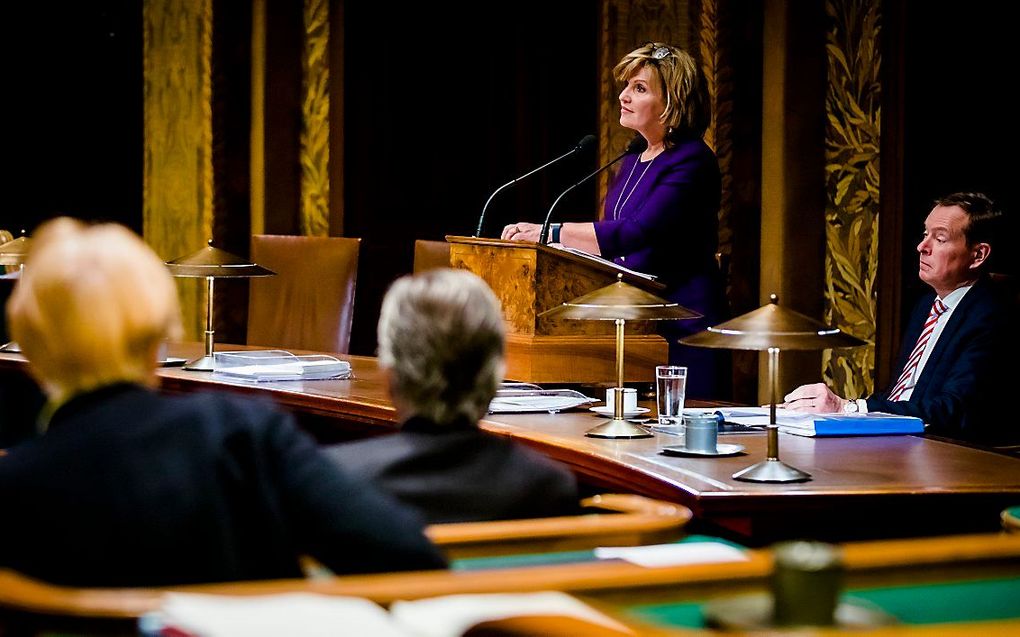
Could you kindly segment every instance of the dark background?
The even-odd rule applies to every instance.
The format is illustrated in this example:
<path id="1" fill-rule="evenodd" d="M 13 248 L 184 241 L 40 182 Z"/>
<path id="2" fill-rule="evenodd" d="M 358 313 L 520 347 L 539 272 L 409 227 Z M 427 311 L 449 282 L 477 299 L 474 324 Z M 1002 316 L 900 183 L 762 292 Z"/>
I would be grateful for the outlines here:
<path id="1" fill-rule="evenodd" d="M 548 3 L 528 1 L 513 4 L 493 17 L 490 9 L 462 8 L 456 22 L 478 25 L 469 31 L 453 28 L 451 19 L 430 5 L 412 4 L 396 10 L 383 2 L 354 2 L 345 7 L 344 235 L 363 238 L 352 353 L 374 354 L 374 321 L 385 285 L 409 268 L 415 238 L 440 239 L 447 234 L 472 234 L 483 203 L 494 188 L 571 148 L 584 135 L 597 132 L 599 3 Z M 60 214 L 117 221 L 142 230 L 142 57 L 141 2 L 102 0 L 5 6 L 2 47 L 8 141 L 0 228 L 31 231 L 40 221 Z M 903 314 L 922 290 L 916 276 L 916 242 L 933 198 L 958 190 L 983 190 L 1015 216 L 1018 202 L 1012 179 L 1017 163 L 1011 156 L 1020 139 L 1014 105 L 1009 101 L 1016 50 L 1008 3 L 967 2 L 903 4 L 903 132 Z M 495 236 L 503 224 L 522 218 L 538 221 L 561 190 L 597 165 L 593 155 L 573 158 L 498 195 L 490 209 L 484 234 Z M 556 214 L 566 220 L 592 219 L 598 209 L 593 185 L 570 194 Z M 999 245 L 1000 254 L 1008 249 L 1007 269 L 1016 272 L 1013 246 Z"/>

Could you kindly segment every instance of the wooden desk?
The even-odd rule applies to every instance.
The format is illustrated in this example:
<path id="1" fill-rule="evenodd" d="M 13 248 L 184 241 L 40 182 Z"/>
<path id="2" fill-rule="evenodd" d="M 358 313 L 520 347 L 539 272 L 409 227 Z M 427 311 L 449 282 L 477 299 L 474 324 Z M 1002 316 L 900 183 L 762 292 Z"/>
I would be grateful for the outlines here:
<path id="1" fill-rule="evenodd" d="M 583 432 L 597 424 L 598 418 L 586 411 L 555 414 L 492 415 L 481 422 L 484 429 L 516 439 L 570 466 L 584 483 L 612 491 L 631 492 L 684 504 L 696 513 L 692 531 L 719 533 L 757 547 L 779 539 L 810 537 L 831 541 L 989 531 L 998 530 L 1000 510 L 1020 502 L 1020 459 L 952 443 L 912 436 L 893 436 L 817 439 L 780 435 L 781 459 L 814 475 L 812 481 L 801 484 L 754 484 L 732 480 L 731 473 L 765 458 L 765 437 L 759 434 L 724 436 L 747 447 L 747 455 L 725 458 L 677 458 L 658 454 L 658 440 L 603 440 L 583 437 Z M 356 379 L 345 381 L 320 381 L 250 385 L 213 380 L 209 374 L 169 368 L 160 371 L 162 386 L 169 391 L 191 391 L 216 387 L 239 393 L 268 395 L 295 414 L 317 434 L 340 430 L 352 436 L 384 433 L 394 430 L 396 417 L 373 358 L 350 357 Z M 17 355 L 0 354 L 0 372 L 23 372 L 24 361 Z M 174 349 L 173 355 L 197 354 L 197 346 Z"/>

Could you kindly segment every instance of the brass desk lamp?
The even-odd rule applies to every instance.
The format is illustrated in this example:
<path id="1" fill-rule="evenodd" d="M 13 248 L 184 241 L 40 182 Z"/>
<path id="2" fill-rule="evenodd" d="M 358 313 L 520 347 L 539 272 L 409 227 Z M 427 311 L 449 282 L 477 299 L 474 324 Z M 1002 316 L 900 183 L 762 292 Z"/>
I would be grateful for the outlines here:
<path id="1" fill-rule="evenodd" d="M 769 355 L 768 364 L 770 391 L 770 422 L 767 428 L 767 459 L 733 474 L 734 479 L 753 482 L 799 482 L 811 480 L 811 475 L 779 461 L 778 444 L 778 427 L 776 423 L 777 379 L 780 350 L 811 350 L 860 346 L 866 343 L 836 328 L 829 327 L 809 317 L 778 305 L 778 296 L 772 293 L 769 303 L 755 310 L 693 335 L 680 339 L 681 343 L 693 346 L 728 349 L 767 351 Z"/>
<path id="2" fill-rule="evenodd" d="M 24 235 L 26 231 L 22 230 L 22 236 L 0 245 L 0 266 L 18 266 L 18 270 L 7 272 L 5 267 L 0 267 L 0 279 L 16 279 L 20 278 L 31 242 L 29 238 Z M 20 347 L 13 341 L 0 344 L 0 352 L 20 353 Z M 0 311 L 4 311 L 2 306 Z"/>
<path id="3" fill-rule="evenodd" d="M 208 297 L 206 307 L 205 352 L 203 356 L 186 363 L 182 369 L 196 371 L 214 371 L 213 296 L 214 278 L 247 278 L 276 275 L 276 273 L 256 264 L 248 262 L 237 256 L 212 246 L 211 238 L 208 246 L 194 253 L 165 263 L 174 277 L 206 278 Z"/>
<path id="4" fill-rule="evenodd" d="M 630 284 L 622 282 L 622 273 L 617 275 L 617 282 L 599 289 L 550 309 L 540 314 L 545 317 L 584 320 L 614 320 L 616 325 L 616 351 L 617 385 L 615 389 L 614 414 L 612 419 L 586 432 L 586 436 L 600 438 L 645 438 L 653 436 L 646 429 L 625 420 L 623 400 L 624 356 L 624 325 L 627 320 L 677 320 L 701 318 L 700 314 L 644 291 Z"/>

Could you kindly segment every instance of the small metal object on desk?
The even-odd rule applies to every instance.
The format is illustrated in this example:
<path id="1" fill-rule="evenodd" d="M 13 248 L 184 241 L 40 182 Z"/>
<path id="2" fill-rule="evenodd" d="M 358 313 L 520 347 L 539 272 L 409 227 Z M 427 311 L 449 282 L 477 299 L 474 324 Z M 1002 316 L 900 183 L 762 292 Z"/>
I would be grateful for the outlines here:
<path id="1" fill-rule="evenodd" d="M 771 592 L 711 601 L 705 608 L 705 619 L 708 626 L 732 630 L 751 630 L 806 627 L 868 628 L 898 623 L 895 618 L 863 600 L 840 599 L 843 580 L 843 568 L 842 557 L 838 547 L 820 542 L 797 541 L 778 544 L 774 550 L 774 567 Z"/>

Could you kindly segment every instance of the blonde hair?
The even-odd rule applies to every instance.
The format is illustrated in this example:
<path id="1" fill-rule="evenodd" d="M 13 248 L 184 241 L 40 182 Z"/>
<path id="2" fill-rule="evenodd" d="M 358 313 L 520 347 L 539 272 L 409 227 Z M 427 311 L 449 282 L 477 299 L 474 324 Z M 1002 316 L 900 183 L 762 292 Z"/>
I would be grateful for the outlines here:
<path id="1" fill-rule="evenodd" d="M 498 300 L 483 280 L 468 271 L 442 268 L 400 278 L 391 287 L 384 298 L 378 325 L 379 363 L 389 370 L 395 402 L 408 408 L 412 415 L 425 417 L 442 426 L 465 420 L 474 423 L 485 414 L 503 376 L 505 330 Z"/>
<path id="2" fill-rule="evenodd" d="M 665 99 L 665 108 L 660 118 L 667 131 L 667 142 L 672 144 L 681 136 L 691 134 L 702 136 L 710 123 L 709 99 L 705 78 L 696 60 L 685 50 L 669 44 L 658 42 L 649 42 L 626 54 L 613 69 L 614 78 L 625 83 L 646 66 L 659 82 L 659 87 Z"/>
<path id="3" fill-rule="evenodd" d="M 180 336 L 179 308 L 175 286 L 162 260 L 131 231 L 114 223 L 89 226 L 67 217 L 44 223 L 33 238 L 22 276 L 11 295 L 7 309 L 12 337 L 19 343 L 34 373 L 53 402 L 59 403 L 76 394 L 117 382 L 151 383 L 156 362 L 154 356 L 161 340 Z"/>

